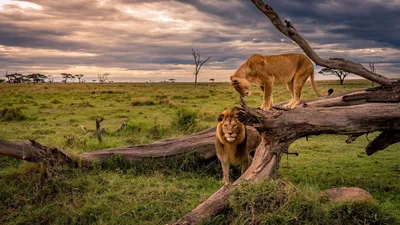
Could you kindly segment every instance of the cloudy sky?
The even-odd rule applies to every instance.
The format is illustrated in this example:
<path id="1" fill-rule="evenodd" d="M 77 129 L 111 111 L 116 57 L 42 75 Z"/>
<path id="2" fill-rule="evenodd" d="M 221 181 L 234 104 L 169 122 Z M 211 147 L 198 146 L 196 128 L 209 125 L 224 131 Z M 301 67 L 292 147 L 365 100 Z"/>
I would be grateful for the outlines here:
<path id="1" fill-rule="evenodd" d="M 192 48 L 200 52 L 202 58 L 212 57 L 203 67 L 199 76 L 199 81 L 207 81 L 211 78 L 221 81 L 228 81 L 230 76 L 252 53 L 259 53 L 263 55 L 302 52 L 299 47 L 276 30 L 265 16 L 248 0 L 182 0 L 178 1 L 162 0 L 71 0 L 67 1 L 47 0 L 0 0 L 0 74 L 17 72 L 27 74 L 36 72 L 61 78 L 60 73 L 84 74 L 87 80 L 92 80 L 99 74 L 109 72 L 113 81 L 158 81 L 174 78 L 178 81 L 193 81 L 194 62 L 191 53 Z M 370 62 L 374 62 L 378 72 L 391 77 L 400 77 L 400 0 L 267 0 L 283 19 L 289 19 L 295 27 L 322 57 L 343 57 L 366 65 Z M 317 75 L 317 79 L 325 78 Z"/>

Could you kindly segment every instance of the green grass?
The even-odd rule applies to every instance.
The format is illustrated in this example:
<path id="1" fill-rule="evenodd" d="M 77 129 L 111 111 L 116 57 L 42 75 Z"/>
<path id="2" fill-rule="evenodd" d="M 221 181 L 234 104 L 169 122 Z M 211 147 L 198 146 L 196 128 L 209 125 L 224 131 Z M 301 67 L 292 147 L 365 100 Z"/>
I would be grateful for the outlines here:
<path id="1" fill-rule="evenodd" d="M 215 126 L 219 115 L 225 108 L 238 106 L 240 101 L 237 92 L 227 83 L 218 83 L 214 86 L 202 83 L 196 88 L 190 83 L 124 84 L 11 84 L 1 83 L 0 88 L 0 112 L 14 110 L 10 117 L 23 119 L 0 119 L 0 139 L 17 140 L 35 139 L 45 145 L 54 146 L 77 153 L 106 148 L 148 143 L 165 138 L 181 136 Z M 196 156 L 189 156 L 172 161 L 157 161 L 147 160 L 134 164 L 126 162 L 117 157 L 90 169 L 84 168 L 73 169 L 61 168 L 49 179 L 44 178 L 43 168 L 39 165 L 0 156 L 0 224 L 30 224 L 34 223 L 71 224 L 163 224 L 178 219 L 208 197 L 221 186 L 221 169 L 217 160 L 205 165 L 196 164 Z M 290 150 L 300 152 L 298 157 L 290 156 L 288 169 L 286 157 L 282 159 L 279 177 L 290 182 L 305 194 L 294 193 L 296 202 L 288 202 L 292 206 L 311 205 L 321 211 L 321 218 L 307 217 L 307 213 L 299 213 L 302 208 L 293 207 L 285 214 L 278 214 L 274 217 L 263 211 L 257 211 L 259 222 L 272 224 L 283 215 L 290 215 L 281 224 L 292 224 L 288 218 L 301 218 L 304 224 L 334 224 L 343 221 L 364 224 L 338 216 L 349 216 L 344 212 L 364 211 L 359 215 L 371 214 L 383 216 L 372 224 L 384 224 L 392 214 L 400 214 L 400 153 L 398 144 L 371 156 L 366 155 L 364 149 L 368 142 L 363 135 L 350 145 L 345 144 L 346 136 L 323 135 L 309 137 L 309 142 L 302 138 L 291 145 Z M 378 204 L 360 205 L 328 206 L 315 196 L 319 191 L 340 186 L 359 187 L 368 191 L 378 200 Z M 121 122 L 127 121 L 128 125 L 122 132 L 103 136 L 103 142 L 99 143 L 95 136 L 85 135 L 79 126 L 84 125 L 89 129 L 95 129 L 95 120 L 103 116 L 102 126 L 112 131 L 118 128 Z M 328 88 L 334 88 L 337 93 L 371 86 L 369 81 L 348 81 L 342 86 L 333 81 L 317 82 L 318 91 L 325 94 Z M 241 213 L 232 201 L 233 209 L 208 221 L 215 224 L 232 223 L 240 224 L 250 218 L 247 210 Z M 252 96 L 246 97 L 247 104 L 253 107 L 261 106 L 262 92 L 254 87 Z M 290 100 L 285 86 L 277 86 L 274 90 L 274 102 Z M 309 82 L 303 90 L 303 98 L 316 98 Z M 247 188 L 272 188 L 263 182 L 262 187 L 252 185 Z M 255 199 L 252 204 L 261 204 L 262 200 Z M 237 168 L 234 171 L 237 178 L 239 172 Z M 369 134 L 370 139 L 378 134 Z"/>

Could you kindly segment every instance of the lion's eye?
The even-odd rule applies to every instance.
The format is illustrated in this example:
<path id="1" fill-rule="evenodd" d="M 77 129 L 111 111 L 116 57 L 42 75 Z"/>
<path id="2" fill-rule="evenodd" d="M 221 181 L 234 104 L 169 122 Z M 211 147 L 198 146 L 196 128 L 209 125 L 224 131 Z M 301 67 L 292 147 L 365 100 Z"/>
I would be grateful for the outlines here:
<path id="1" fill-rule="evenodd" d="M 236 123 L 235 125 L 234 123 L 233 128 L 237 127 Z"/>
<path id="2" fill-rule="evenodd" d="M 224 124 L 224 127 L 228 127 L 228 125 L 226 124 Z"/>

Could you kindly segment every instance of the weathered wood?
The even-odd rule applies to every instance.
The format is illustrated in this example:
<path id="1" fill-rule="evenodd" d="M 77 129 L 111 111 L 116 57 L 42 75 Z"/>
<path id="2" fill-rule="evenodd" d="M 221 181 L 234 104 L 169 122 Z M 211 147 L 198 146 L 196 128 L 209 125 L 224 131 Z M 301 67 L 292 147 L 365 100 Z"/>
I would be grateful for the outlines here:
<path id="1" fill-rule="evenodd" d="M 40 162 L 45 162 L 45 164 L 49 164 L 51 166 L 56 160 L 62 163 L 72 163 L 73 165 L 77 165 L 76 163 L 77 161 L 76 156 L 72 154 L 57 148 L 47 147 L 42 145 L 38 143 L 34 140 L 30 140 L 30 144 L 24 142 L 18 141 L 14 142 L 10 141 L 0 140 L 0 155 L 8 156 L 11 157 L 31 162 L 39 163 Z"/>
<path id="2" fill-rule="evenodd" d="M 314 61 L 317 65 L 336 69 L 340 69 L 363 77 L 367 79 L 382 85 L 394 82 L 380 74 L 375 73 L 367 69 L 360 64 L 352 62 L 348 60 L 340 58 L 330 58 L 329 60 L 325 60 L 319 57 L 317 53 L 313 50 L 306 40 L 301 36 L 289 21 L 285 21 L 286 25 L 282 22 L 278 14 L 274 11 L 270 5 L 266 4 L 261 0 L 251 0 L 254 5 L 265 15 L 269 18 L 273 25 L 283 34 L 288 37 L 300 46 L 300 47 L 310 59 Z"/>
<path id="3" fill-rule="evenodd" d="M 397 127 L 399 130 L 393 131 L 384 131 L 377 137 L 371 142 L 367 145 L 366 149 L 367 155 L 371 155 L 380 150 L 382 150 L 393 144 L 400 142 L 400 130 L 399 127 Z"/>
<path id="4" fill-rule="evenodd" d="M 179 225 L 199 224 L 203 220 L 216 214 L 217 213 L 222 211 L 229 206 L 228 198 L 233 191 L 235 187 L 239 186 L 243 182 L 257 182 L 267 177 L 273 176 L 274 172 L 278 165 L 283 152 L 287 151 L 287 146 L 285 143 L 276 145 L 278 142 L 263 139 L 255 153 L 253 162 L 247 171 L 237 180 L 229 186 L 223 186 L 204 202 L 199 205 L 193 210 L 187 214 L 182 219 L 170 224 Z"/>
<path id="5" fill-rule="evenodd" d="M 101 123 L 103 120 L 103 118 L 98 118 L 100 119 L 96 119 L 96 134 L 99 142 L 102 142 L 101 131 Z"/>
<path id="6" fill-rule="evenodd" d="M 205 160 L 210 159 L 215 157 L 215 128 L 211 128 L 201 132 L 180 138 L 172 138 L 166 139 L 150 144 L 106 149 L 82 153 L 82 160 L 89 162 L 106 159 L 114 155 L 121 155 L 125 160 L 132 161 L 137 161 L 146 158 L 169 157 L 191 152 L 198 152 L 200 158 Z"/>

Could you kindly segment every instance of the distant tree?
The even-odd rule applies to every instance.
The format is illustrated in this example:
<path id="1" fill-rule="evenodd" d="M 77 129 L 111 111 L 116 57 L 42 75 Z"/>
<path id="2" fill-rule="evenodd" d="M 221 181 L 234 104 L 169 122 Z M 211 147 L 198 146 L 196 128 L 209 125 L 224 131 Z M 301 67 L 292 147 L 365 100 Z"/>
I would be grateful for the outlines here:
<path id="1" fill-rule="evenodd" d="M 67 83 L 68 79 L 72 79 L 75 77 L 71 74 L 65 73 L 61 73 L 63 81 L 62 79 L 62 82 Z"/>
<path id="2" fill-rule="evenodd" d="M 18 73 L 14 73 L 12 74 L 8 74 L 9 80 L 10 82 L 8 83 L 22 83 L 30 81 L 26 78 L 27 77 L 23 75 Z"/>
<path id="3" fill-rule="evenodd" d="M 81 82 L 81 80 L 84 75 L 82 74 L 77 74 L 75 76 L 78 80 L 80 84 Z"/>
<path id="4" fill-rule="evenodd" d="M 196 53 L 192 48 L 192 54 L 194 58 L 195 64 L 195 72 L 193 73 L 195 76 L 195 86 L 197 86 L 197 78 L 201 68 L 203 65 L 203 64 L 207 62 L 211 57 L 208 57 L 205 61 L 201 61 L 200 58 L 200 53 L 198 52 Z"/>
<path id="5" fill-rule="evenodd" d="M 54 79 L 52 75 L 48 75 L 47 78 L 49 83 L 53 83 L 54 81 Z"/>
<path id="6" fill-rule="evenodd" d="M 370 71 L 374 73 L 376 73 L 376 70 L 373 62 L 371 63 L 370 61 L 369 65 Z M 372 87 L 374 87 L 374 83 L 372 80 Z"/>
<path id="7" fill-rule="evenodd" d="M 45 83 L 45 79 L 47 79 L 47 76 L 46 76 L 42 74 L 37 73 L 35 74 L 30 74 L 25 77 L 30 81 L 27 82 L 40 83 Z"/>
<path id="8" fill-rule="evenodd" d="M 96 80 L 92 80 L 92 82 L 96 83 L 98 81 Z"/>
<path id="9" fill-rule="evenodd" d="M 167 80 L 169 80 L 169 82 L 173 83 L 177 80 L 173 78 Z"/>
<path id="10" fill-rule="evenodd" d="M 14 77 L 15 79 L 14 74 L 8 74 L 7 70 L 5 76 L 7 78 L 7 82 L 9 83 L 13 83 Z"/>
<path id="11" fill-rule="evenodd" d="M 99 83 L 103 83 L 102 84 L 106 82 L 108 79 L 108 75 L 109 77 L 110 73 L 105 73 L 101 74 L 98 74 Z"/>
<path id="12" fill-rule="evenodd" d="M 337 69 L 328 68 L 324 68 L 318 73 L 325 75 L 333 75 L 338 77 L 339 79 L 340 85 L 343 85 L 344 81 L 344 80 L 349 74 L 349 72 L 343 70 Z"/>
<path id="13" fill-rule="evenodd" d="M 215 80 L 216 79 L 212 78 L 208 80 L 211 81 L 213 84 Z"/>

